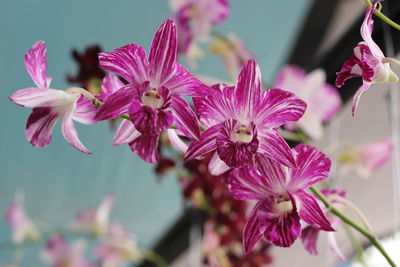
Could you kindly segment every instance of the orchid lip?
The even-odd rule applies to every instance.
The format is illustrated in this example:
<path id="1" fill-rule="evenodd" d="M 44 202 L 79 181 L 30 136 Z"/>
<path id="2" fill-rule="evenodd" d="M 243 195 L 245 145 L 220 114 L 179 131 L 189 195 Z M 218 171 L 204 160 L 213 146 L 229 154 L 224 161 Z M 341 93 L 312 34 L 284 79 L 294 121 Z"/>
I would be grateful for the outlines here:
<path id="1" fill-rule="evenodd" d="M 253 138 L 253 134 L 251 129 L 250 129 L 244 125 L 242 125 L 233 133 L 232 137 L 232 141 L 237 142 L 249 143 L 251 142 Z"/>
<path id="2" fill-rule="evenodd" d="M 282 214 L 289 212 L 293 210 L 293 205 L 291 200 L 286 197 L 282 196 L 280 196 L 277 200 L 276 207 L 277 211 Z"/>
<path id="3" fill-rule="evenodd" d="M 159 108 L 163 105 L 164 101 L 163 97 L 161 96 L 157 90 L 158 89 L 152 88 L 154 89 L 150 89 L 144 92 L 141 98 L 141 102 L 145 105 L 149 106 L 153 108 Z"/>

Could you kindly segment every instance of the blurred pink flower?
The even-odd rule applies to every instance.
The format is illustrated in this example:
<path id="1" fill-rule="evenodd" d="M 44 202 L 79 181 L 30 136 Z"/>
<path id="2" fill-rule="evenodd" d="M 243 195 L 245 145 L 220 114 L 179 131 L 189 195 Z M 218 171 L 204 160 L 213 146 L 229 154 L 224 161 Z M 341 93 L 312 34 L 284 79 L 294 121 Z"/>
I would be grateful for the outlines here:
<path id="1" fill-rule="evenodd" d="M 116 223 L 112 223 L 108 229 L 106 234 L 95 248 L 94 253 L 102 262 L 102 266 L 107 267 L 113 267 L 126 266 L 122 265 L 128 262 L 132 262 L 136 263 L 141 262 L 142 256 L 137 246 L 136 240 L 134 236 L 120 225 Z"/>
<path id="2" fill-rule="evenodd" d="M 104 198 L 98 207 L 94 207 L 82 212 L 78 213 L 75 221 L 72 226 L 74 229 L 91 232 L 97 236 L 101 236 L 105 234 L 109 227 L 109 215 L 114 204 L 115 199 L 114 195 L 110 194 Z"/>
<path id="3" fill-rule="evenodd" d="M 20 244 L 28 240 L 32 240 L 34 241 L 39 239 L 40 235 L 35 225 L 31 220 L 26 214 L 23 205 L 23 196 L 18 194 L 17 194 L 15 198 L 14 202 L 9 205 L 6 216 L 6 220 L 12 231 L 12 241 L 16 244 Z"/>
<path id="4" fill-rule="evenodd" d="M 84 240 L 75 241 L 72 245 L 68 245 L 67 241 L 64 236 L 56 234 L 50 237 L 46 244 L 46 248 L 42 252 L 41 257 L 43 261 L 49 264 L 54 267 L 95 267 L 95 265 L 90 263 L 85 259 L 84 254 L 86 248 L 86 244 Z"/>
<path id="5" fill-rule="evenodd" d="M 291 123 L 286 125 L 287 128 L 292 129 L 299 125 L 312 139 L 320 139 L 323 134 L 323 122 L 329 121 L 340 109 L 342 105 L 340 97 L 336 89 L 326 82 L 326 76 L 325 71 L 321 69 L 317 69 L 308 74 L 306 74 L 304 70 L 296 66 L 289 65 L 283 68 L 279 73 L 275 82 L 274 87 L 286 90 L 294 93 L 301 99 L 307 103 L 307 109 L 302 118 L 296 122 Z"/>

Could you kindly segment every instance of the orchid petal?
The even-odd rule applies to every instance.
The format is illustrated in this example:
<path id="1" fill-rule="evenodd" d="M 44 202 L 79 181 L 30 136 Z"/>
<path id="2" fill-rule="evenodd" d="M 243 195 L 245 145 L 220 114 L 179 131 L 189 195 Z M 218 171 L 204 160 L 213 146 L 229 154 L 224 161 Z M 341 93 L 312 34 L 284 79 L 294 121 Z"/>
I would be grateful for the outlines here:
<path id="1" fill-rule="evenodd" d="M 98 122 L 94 119 L 97 111 L 97 107 L 86 97 L 82 95 L 81 95 L 77 102 L 75 109 L 72 115 L 74 120 L 84 124 L 93 124 Z"/>
<path id="2" fill-rule="evenodd" d="M 76 129 L 73 123 L 72 116 L 72 112 L 67 112 L 64 116 L 62 123 L 62 133 L 64 137 L 68 142 L 68 143 L 74 147 L 78 150 L 86 154 L 91 154 L 91 152 L 83 145 L 79 139 Z"/>
<path id="3" fill-rule="evenodd" d="M 115 75 L 108 73 L 104 78 L 102 82 L 101 88 L 102 88 L 100 96 L 101 99 L 100 100 L 104 101 L 106 98 L 107 97 L 124 86 L 124 83 Z"/>
<path id="4" fill-rule="evenodd" d="M 203 132 L 201 134 L 201 140 L 199 141 L 192 141 L 188 148 L 188 149 L 185 155 L 185 161 L 188 161 L 194 159 L 207 153 L 216 150 L 217 145 L 216 144 L 216 139 L 218 135 L 221 128 L 221 124 L 219 124 L 209 128 Z"/>
<path id="5" fill-rule="evenodd" d="M 212 158 L 209 163 L 208 168 L 210 173 L 215 176 L 218 176 L 222 174 L 231 169 L 228 165 L 226 165 L 224 161 L 222 161 L 218 155 L 218 153 L 214 153 L 213 157 Z"/>
<path id="6" fill-rule="evenodd" d="M 317 90 L 315 91 L 312 99 L 309 104 L 309 107 L 313 110 L 318 111 L 323 121 L 327 121 L 331 120 L 334 116 L 340 110 L 342 106 L 342 102 L 340 96 L 338 92 L 334 87 L 329 84 L 325 84 Z"/>
<path id="7" fill-rule="evenodd" d="M 353 98 L 352 107 L 352 114 L 354 118 L 356 112 L 361 95 L 367 90 L 369 89 L 370 85 L 370 83 L 364 81 L 362 85 L 358 89 L 356 93 Z"/>
<path id="8" fill-rule="evenodd" d="M 141 135 L 141 133 L 135 129 L 134 124 L 129 120 L 123 120 L 116 132 L 115 136 L 114 136 L 112 145 L 118 145 L 127 144 L 132 142 Z"/>
<path id="9" fill-rule="evenodd" d="M 160 135 L 145 135 L 143 134 L 137 138 L 132 142 L 129 144 L 132 151 L 145 161 L 149 163 L 155 163 L 159 160 L 158 145 Z"/>
<path id="10" fill-rule="evenodd" d="M 298 168 L 290 169 L 290 173 L 291 179 L 288 186 L 293 192 L 297 190 L 305 189 L 318 182 L 327 178 L 328 178 L 331 165 L 330 159 L 324 154 L 315 148 L 311 146 L 300 144 L 293 149 L 295 155 Z"/>
<path id="11" fill-rule="evenodd" d="M 49 89 L 45 88 L 28 88 L 22 89 L 17 91 L 8 98 L 16 104 L 27 108 L 46 107 L 61 106 L 69 103 L 73 97 L 70 96 L 72 95 L 60 90 Z"/>
<path id="12" fill-rule="evenodd" d="M 302 230 L 301 235 L 301 240 L 306 250 L 312 255 L 317 255 L 318 253 L 316 245 L 317 245 L 317 241 L 320 230 L 317 229 L 311 226 L 308 226 Z"/>
<path id="13" fill-rule="evenodd" d="M 120 116 L 128 112 L 128 109 L 137 93 L 136 90 L 129 85 L 128 85 L 108 96 L 107 98 L 97 111 L 95 119 L 100 120 L 105 120 L 115 118 Z"/>
<path id="14" fill-rule="evenodd" d="M 284 165 L 292 168 L 296 167 L 296 162 L 293 156 L 292 152 L 290 148 L 286 142 L 275 130 L 272 129 L 267 132 L 259 135 L 259 139 L 260 143 L 258 148 L 258 152 Z"/>
<path id="15" fill-rule="evenodd" d="M 331 224 L 327 218 L 316 200 L 313 195 L 301 190 L 301 191 L 296 192 L 295 197 L 299 199 L 300 211 L 299 209 L 300 218 L 315 228 L 320 230 L 329 231 L 335 231 Z"/>
<path id="16" fill-rule="evenodd" d="M 288 65 L 288 66 L 283 67 L 278 74 L 276 79 L 274 83 L 274 88 L 278 88 L 295 93 L 297 95 L 301 94 L 305 80 L 307 79 L 307 75 L 304 70 L 296 66 L 292 65 Z"/>
<path id="17" fill-rule="evenodd" d="M 202 97 L 208 94 L 210 89 L 199 80 L 193 75 L 183 66 L 176 62 L 175 64 L 173 76 L 162 85 L 166 87 L 170 90 L 172 95 L 186 95 L 193 96 Z"/>
<path id="18" fill-rule="evenodd" d="M 158 29 L 153 39 L 150 50 L 149 55 L 149 75 L 154 83 L 161 85 L 169 79 L 173 73 L 174 69 L 174 65 L 176 60 L 177 50 L 177 39 L 176 28 L 175 24 L 172 19 L 168 18 L 162 24 Z"/>
<path id="19" fill-rule="evenodd" d="M 348 260 L 339 247 L 336 241 L 335 234 L 334 232 L 328 232 L 327 234 L 327 238 L 328 244 L 329 246 L 339 259 L 344 262 L 348 261 Z"/>
<path id="20" fill-rule="evenodd" d="M 393 143 L 390 139 L 387 139 L 368 144 L 362 145 L 359 148 L 359 153 L 362 160 L 364 164 L 368 169 L 373 170 L 381 167 L 391 159 L 393 151 Z"/>
<path id="21" fill-rule="evenodd" d="M 236 109 L 241 111 L 239 113 L 243 119 L 251 118 L 257 110 L 260 99 L 261 93 L 261 73 L 258 64 L 253 59 L 249 59 L 246 63 L 241 70 L 239 74 L 235 94 L 236 105 Z"/>
<path id="22" fill-rule="evenodd" d="M 34 83 L 40 88 L 48 88 L 50 84 L 49 85 L 49 80 L 47 76 L 47 49 L 45 43 L 42 41 L 37 41 L 32 47 L 26 54 L 24 58 L 24 63 L 27 71 L 31 77 Z"/>
<path id="23" fill-rule="evenodd" d="M 259 218 L 258 214 L 260 207 L 264 203 L 260 200 L 253 208 L 249 216 L 243 231 L 243 246 L 246 254 L 250 253 L 253 249 L 256 244 L 262 237 L 264 233 L 264 228 L 260 218 Z"/>
<path id="24" fill-rule="evenodd" d="M 294 201 L 292 201 L 293 208 L 292 211 L 281 214 L 276 210 L 275 203 L 272 202 L 276 200 L 273 198 L 266 198 L 260 203 L 262 203 L 259 207 L 258 215 L 263 222 L 265 227 L 264 236 L 269 242 L 277 246 L 284 247 L 289 247 L 293 244 L 300 234 L 301 230 L 300 218 L 296 210 L 296 206 Z"/>
<path id="25" fill-rule="evenodd" d="M 99 53 L 99 62 L 102 67 L 119 75 L 128 81 L 136 87 L 140 85 L 144 82 L 148 80 L 148 63 L 146 57 L 146 53 L 144 49 L 140 46 L 133 44 L 129 44 L 115 50 L 111 52 L 105 52 Z"/>
<path id="26" fill-rule="evenodd" d="M 179 129 L 184 135 L 190 139 L 199 140 L 200 138 L 200 124 L 196 115 L 187 102 L 182 98 L 178 96 L 174 96 L 176 97 L 172 97 L 171 108 L 174 114 L 175 122 Z"/>
<path id="27" fill-rule="evenodd" d="M 262 154 L 258 153 L 255 161 L 257 170 L 261 173 L 260 178 L 258 178 L 260 181 L 258 186 L 262 187 L 270 194 L 281 194 L 286 191 L 287 183 L 286 178 L 287 176 L 286 171 L 282 165 Z M 252 178 L 255 179 L 257 178 Z"/>
<path id="28" fill-rule="evenodd" d="M 307 106 L 305 102 L 300 99 L 294 94 L 290 92 L 279 89 L 267 89 L 262 93 L 260 102 L 257 107 L 258 111 L 256 116 L 257 118 L 257 126 L 259 125 L 264 128 L 275 128 L 292 121 L 296 121 L 300 119 L 304 113 Z"/>
<path id="29" fill-rule="evenodd" d="M 230 8 L 228 0 L 218 0 L 214 1 L 211 1 L 207 10 L 206 15 L 211 24 L 216 25 L 223 21 L 224 20 L 228 17 L 230 12 Z"/>
<path id="30" fill-rule="evenodd" d="M 188 149 L 188 145 L 184 142 L 183 142 L 174 129 L 168 129 L 167 132 L 169 140 L 172 146 L 180 152 L 184 154 L 187 150 Z"/>
<path id="31" fill-rule="evenodd" d="M 56 123 L 60 116 L 49 107 L 43 108 L 34 108 L 27 121 L 25 134 L 27 139 L 33 146 L 38 147 L 44 147 L 50 144 L 53 130 Z"/>
<path id="32" fill-rule="evenodd" d="M 249 142 L 233 141 L 231 140 L 231 136 L 234 135 L 240 125 L 238 121 L 234 120 L 228 120 L 224 122 L 216 140 L 217 147 L 217 151 L 220 158 L 230 167 L 234 168 L 238 167 L 243 166 L 252 162 L 253 158 L 257 152 L 258 148 L 259 142 L 257 138 L 257 132 L 255 131 L 255 127 L 252 127 L 252 138 Z"/>
<path id="33" fill-rule="evenodd" d="M 265 183 L 265 178 L 259 175 L 254 168 L 250 167 L 235 168 L 229 175 L 229 181 L 228 179 L 229 189 L 233 197 L 240 200 L 261 200 L 265 198 L 265 196 L 272 194 L 271 190 Z"/>
<path id="34" fill-rule="evenodd" d="M 372 16 L 375 10 L 377 5 L 380 1 L 376 1 L 373 7 L 367 9 L 364 20 L 362 24 L 360 32 L 363 39 L 366 43 L 370 49 L 372 54 L 377 58 L 384 58 L 384 54 L 383 53 L 377 44 L 373 41 L 372 36 L 373 26 L 374 22 L 372 18 Z"/>

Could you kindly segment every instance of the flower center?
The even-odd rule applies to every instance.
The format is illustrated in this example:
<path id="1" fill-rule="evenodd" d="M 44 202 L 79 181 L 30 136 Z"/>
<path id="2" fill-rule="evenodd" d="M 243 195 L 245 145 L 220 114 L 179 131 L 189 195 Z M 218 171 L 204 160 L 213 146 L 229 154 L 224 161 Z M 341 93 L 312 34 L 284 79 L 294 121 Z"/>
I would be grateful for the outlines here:
<path id="1" fill-rule="evenodd" d="M 232 137 L 232 141 L 237 142 L 249 143 L 251 142 L 253 138 L 253 134 L 251 129 L 250 129 L 244 125 L 241 125 L 234 133 Z"/>
<path id="2" fill-rule="evenodd" d="M 141 98 L 141 102 L 145 105 L 149 106 L 153 108 L 159 108 L 163 105 L 163 101 L 164 102 L 162 97 L 157 90 L 157 89 L 152 88 L 154 89 L 147 90 L 146 93 L 145 91 Z"/>
<path id="3" fill-rule="evenodd" d="M 286 197 L 282 196 L 280 196 L 277 201 L 276 206 L 276 210 L 277 208 L 278 212 L 282 214 L 287 213 L 293 210 L 293 205 L 291 200 Z"/>

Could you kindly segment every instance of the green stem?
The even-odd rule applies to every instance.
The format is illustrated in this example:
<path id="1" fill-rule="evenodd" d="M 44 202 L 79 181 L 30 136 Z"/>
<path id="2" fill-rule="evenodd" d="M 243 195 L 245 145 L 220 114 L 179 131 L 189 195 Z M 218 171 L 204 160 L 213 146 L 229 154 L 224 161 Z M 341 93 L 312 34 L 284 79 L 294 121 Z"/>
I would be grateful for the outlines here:
<path id="1" fill-rule="evenodd" d="M 144 250 L 143 252 L 146 259 L 151 262 L 155 264 L 156 266 L 163 267 L 168 267 L 168 264 L 163 257 L 162 257 L 158 254 L 153 251 L 149 250 Z"/>
<path id="2" fill-rule="evenodd" d="M 374 13 L 375 15 L 384 21 L 391 26 L 398 30 L 400 30 L 400 25 L 396 23 L 389 18 L 387 16 L 380 12 L 380 10 L 375 10 Z M 369 7 L 373 7 L 373 4 L 369 1 L 371 0 L 364 0 L 365 4 Z"/>
<path id="3" fill-rule="evenodd" d="M 332 206 L 330 202 L 316 187 L 312 186 L 311 185 L 310 189 L 315 196 L 319 198 L 324 205 L 328 208 L 330 212 L 340 218 L 345 223 L 353 228 L 366 237 L 378 250 L 386 259 L 391 266 L 395 267 L 397 266 L 387 253 L 376 237 L 371 233 L 355 222 L 344 214 L 339 210 Z"/>

